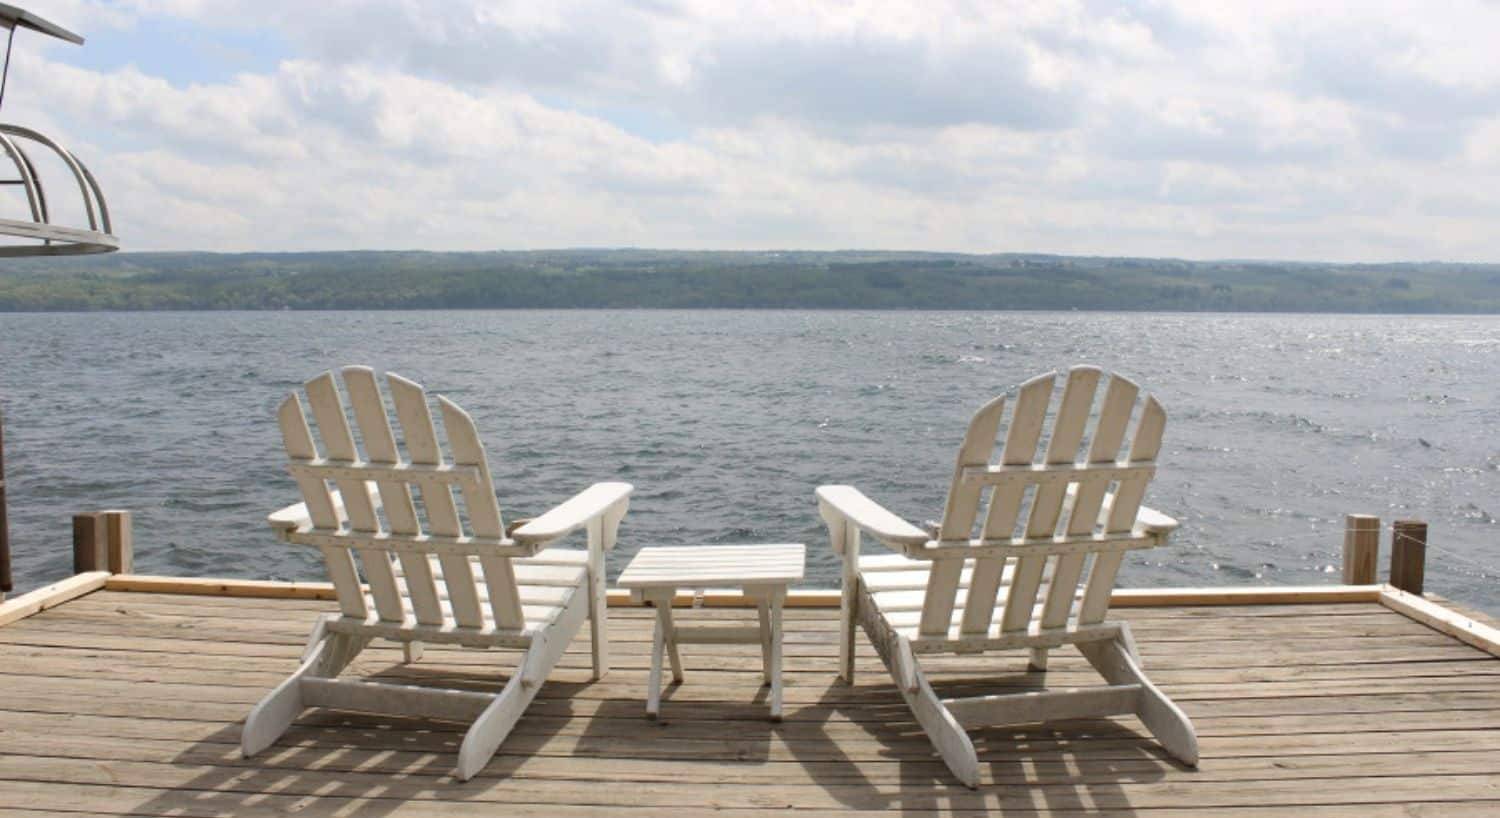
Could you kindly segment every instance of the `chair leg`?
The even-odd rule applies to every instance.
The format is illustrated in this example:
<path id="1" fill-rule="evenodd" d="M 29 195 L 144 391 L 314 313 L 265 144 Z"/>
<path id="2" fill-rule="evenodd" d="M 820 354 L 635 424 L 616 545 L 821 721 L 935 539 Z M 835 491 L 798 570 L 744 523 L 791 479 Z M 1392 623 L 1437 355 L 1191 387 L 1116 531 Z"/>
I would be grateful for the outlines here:
<path id="1" fill-rule="evenodd" d="M 518 721 L 540 688 L 540 684 L 528 685 L 524 683 L 522 674 L 518 671 L 510 679 L 497 697 L 481 714 L 466 733 L 460 748 L 455 777 L 462 781 L 467 781 L 484 768 Z"/>
<path id="2" fill-rule="evenodd" d="M 321 621 L 313 633 L 320 638 L 304 652 L 304 659 L 298 669 L 269 692 L 251 711 L 242 730 L 241 748 L 244 757 L 250 757 L 272 745 L 289 727 L 304 708 L 300 685 L 304 678 L 326 678 L 336 676 L 352 661 L 369 640 L 344 634 L 327 634 L 322 632 L 323 623 Z"/>
<path id="3" fill-rule="evenodd" d="M 552 630 L 537 636 L 521 659 L 515 672 L 502 690 L 477 718 L 466 733 L 460 748 L 455 777 L 464 782 L 483 769 L 520 719 L 580 627 L 582 611 L 575 596 L 572 607 L 559 617 Z"/>
<path id="4" fill-rule="evenodd" d="M 409 641 L 402 644 L 404 664 L 412 664 L 420 661 L 424 653 L 424 648 L 423 643 L 416 641 Z"/>
<path id="5" fill-rule="evenodd" d="M 306 664 L 296 672 L 280 683 L 255 706 L 247 717 L 242 730 L 241 743 L 242 755 L 247 758 L 253 756 L 271 745 L 281 736 L 304 709 L 301 694 L 300 681 L 306 674 Z M 326 646 L 325 642 L 314 648 L 315 656 L 321 656 Z"/>
<path id="6" fill-rule="evenodd" d="M 873 607 L 860 609 L 860 623 L 908 706 L 951 772 L 966 786 L 977 789 L 979 782 L 979 770 L 977 756 L 971 739 L 928 683 L 908 640 L 899 637 Z"/>
<path id="7" fill-rule="evenodd" d="M 607 632 L 607 603 L 603 549 L 591 543 L 589 554 L 588 601 L 592 654 L 592 678 L 596 680 L 600 679 L 609 671 L 610 661 Z"/>
<path id="8" fill-rule="evenodd" d="M 1144 663 L 1138 650 L 1137 644 L 1133 637 L 1133 634 L 1128 622 L 1119 622 L 1119 639 L 1127 654 L 1133 661 L 1137 668 L 1144 670 Z"/>
<path id="9" fill-rule="evenodd" d="M 1140 684 L 1142 689 L 1138 701 L 1136 714 L 1147 728 L 1173 757 L 1190 766 L 1197 766 L 1199 751 L 1195 730 L 1187 715 L 1149 680 L 1132 655 L 1126 639 L 1111 639 L 1092 643 L 1081 643 L 1077 646 L 1094 668 L 1111 684 Z"/>
<path id="10" fill-rule="evenodd" d="M 855 641 L 859 618 L 859 594 L 857 585 L 858 581 L 857 577 L 845 576 L 841 596 L 839 636 L 839 676 L 848 684 L 854 684 Z"/>
<path id="11" fill-rule="evenodd" d="M 967 733 L 943 704 L 922 673 L 914 657 L 908 657 L 916 669 L 916 686 L 914 690 L 908 690 L 898 683 L 903 697 L 911 708 L 918 722 L 949 769 L 961 783 L 972 789 L 979 787 L 979 768 L 976 751 Z"/>
<path id="12" fill-rule="evenodd" d="M 1028 664 L 1030 669 L 1038 671 L 1046 671 L 1048 667 L 1049 653 L 1049 648 L 1043 647 L 1035 647 L 1030 649 L 1030 654 Z"/>

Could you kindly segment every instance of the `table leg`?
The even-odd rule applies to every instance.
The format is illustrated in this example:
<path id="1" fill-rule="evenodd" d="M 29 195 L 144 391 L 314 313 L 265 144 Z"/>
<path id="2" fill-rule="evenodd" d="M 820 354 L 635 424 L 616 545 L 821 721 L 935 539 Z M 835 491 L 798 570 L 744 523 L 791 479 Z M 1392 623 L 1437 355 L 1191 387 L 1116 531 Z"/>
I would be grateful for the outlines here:
<path id="1" fill-rule="evenodd" d="M 771 663 L 771 718 L 776 721 L 780 721 L 782 717 L 782 675 L 783 629 L 782 613 L 785 594 L 783 589 L 773 594 L 770 601 L 771 613 L 770 655 Z"/>
<path id="2" fill-rule="evenodd" d="M 769 597 L 762 597 L 757 604 L 760 632 L 760 643 L 762 654 L 764 684 L 773 684 L 773 677 L 771 603 Z"/>
<path id="3" fill-rule="evenodd" d="M 653 645 L 648 685 L 648 696 L 646 708 L 648 716 L 654 718 L 658 716 L 660 699 L 662 654 L 664 634 L 659 616 L 653 630 Z"/>
<path id="4" fill-rule="evenodd" d="M 671 624 L 670 615 L 671 601 L 676 592 L 669 589 L 663 593 L 652 594 L 648 599 L 656 610 L 655 625 L 653 631 L 653 644 L 648 686 L 647 712 L 649 716 L 655 718 L 659 715 L 662 678 L 663 652 L 670 635 Z"/>
<path id="5" fill-rule="evenodd" d="M 679 650 L 672 610 L 672 600 L 675 596 L 675 590 L 666 596 L 659 608 L 659 620 L 665 628 L 664 643 L 672 671 L 673 683 L 680 684 L 684 681 L 683 670 Z"/>

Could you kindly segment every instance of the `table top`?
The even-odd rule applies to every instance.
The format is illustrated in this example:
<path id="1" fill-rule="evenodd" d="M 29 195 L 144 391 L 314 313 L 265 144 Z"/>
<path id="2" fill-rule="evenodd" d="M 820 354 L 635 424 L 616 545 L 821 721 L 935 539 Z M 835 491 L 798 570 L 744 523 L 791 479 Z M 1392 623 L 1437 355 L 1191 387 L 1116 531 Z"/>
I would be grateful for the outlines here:
<path id="1" fill-rule="evenodd" d="M 724 546 L 714 545 L 671 547 L 644 547 L 636 554 L 619 578 L 617 584 L 623 588 L 734 586 L 786 584 L 800 580 L 804 577 L 805 549 L 804 544 L 757 544 Z"/>

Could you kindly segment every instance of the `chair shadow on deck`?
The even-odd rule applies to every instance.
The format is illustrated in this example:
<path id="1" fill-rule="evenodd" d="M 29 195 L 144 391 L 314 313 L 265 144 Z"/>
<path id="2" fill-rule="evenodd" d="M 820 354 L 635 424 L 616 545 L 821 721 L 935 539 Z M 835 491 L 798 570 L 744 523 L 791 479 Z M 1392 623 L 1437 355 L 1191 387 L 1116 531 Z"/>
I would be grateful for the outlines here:
<path id="1" fill-rule="evenodd" d="M 853 688 L 824 673 L 798 673 L 794 683 L 817 698 L 788 701 L 783 723 L 764 719 L 768 688 L 752 689 L 754 674 L 689 669 L 687 683 L 664 689 L 660 720 L 646 717 L 636 671 L 618 669 L 602 682 L 591 682 L 582 655 L 573 667 L 558 669 L 489 764 L 468 783 L 452 775 L 465 724 L 314 709 L 304 713 L 278 743 L 251 759 L 240 758 L 238 722 L 181 747 L 157 782 L 138 782 L 164 791 L 126 810 L 143 813 L 239 816 L 334 813 L 370 818 L 390 815 L 415 800 L 456 816 L 500 814 L 509 800 L 565 810 L 569 804 L 651 807 L 653 782 L 679 782 L 677 763 L 692 765 L 694 775 L 711 777 L 692 792 L 700 807 L 764 807 L 771 791 L 756 783 L 802 788 L 804 795 L 777 793 L 801 806 L 912 812 L 967 809 L 1009 813 L 1103 808 L 1117 815 L 1132 812 L 1127 785 L 1153 782 L 1185 767 L 1171 760 L 1149 734 L 1129 723 L 1102 719 L 1056 723 L 1045 727 L 995 728 L 970 732 L 980 756 L 983 782 L 976 792 L 954 779 L 888 679 L 869 672 Z M 510 654 L 485 653 L 486 662 L 445 663 L 438 653 L 415 665 L 370 660 L 360 671 L 388 681 L 487 690 L 499 689 Z M 1019 673 L 1000 678 L 936 679 L 941 695 L 969 695 L 1001 685 L 1012 690 L 1038 685 L 1043 674 Z M 703 678 L 711 672 L 731 687 Z"/>
<path id="2" fill-rule="evenodd" d="M 1192 769 L 1170 757 L 1148 733 L 1122 720 L 1098 718 L 969 731 L 979 758 L 982 780 L 979 789 L 973 791 L 954 778 L 886 674 L 871 672 L 853 686 L 834 679 L 818 703 L 788 712 L 787 717 L 825 726 L 836 721 L 865 734 L 853 741 L 788 742 L 788 749 L 804 763 L 814 779 L 846 807 L 922 813 L 947 810 L 985 810 L 996 814 L 1104 810 L 1114 814 L 1135 814 L 1125 785 L 1149 783 Z M 1045 673 L 1027 672 L 988 679 L 932 680 L 939 696 L 968 696 L 1042 688 Z M 844 750 L 875 747 L 856 751 L 860 757 L 849 757 Z M 815 747 L 830 748 L 834 758 L 827 757 Z M 895 775 L 881 768 L 895 763 Z M 1006 683 L 998 692 L 994 681 Z"/>
<path id="3" fill-rule="evenodd" d="M 284 815 L 293 812 L 374 818 L 390 814 L 415 799 L 454 808 L 453 815 L 480 815 L 503 811 L 507 797 L 485 797 L 512 785 L 516 774 L 539 757 L 536 752 L 565 734 L 576 695 L 592 685 L 586 670 L 574 669 L 546 682 L 546 703 L 538 699 L 483 771 L 468 782 L 456 780 L 453 767 L 468 724 L 319 709 L 307 709 L 276 744 L 250 759 L 242 758 L 239 744 L 243 722 L 232 723 L 186 747 L 170 761 L 176 767 L 202 770 L 191 778 L 174 777 L 162 793 L 126 811 L 143 813 L 239 816 Z M 497 692 L 509 677 L 496 674 L 515 654 L 489 652 L 497 661 L 496 668 L 479 665 L 391 665 L 370 674 L 371 679 Z"/>

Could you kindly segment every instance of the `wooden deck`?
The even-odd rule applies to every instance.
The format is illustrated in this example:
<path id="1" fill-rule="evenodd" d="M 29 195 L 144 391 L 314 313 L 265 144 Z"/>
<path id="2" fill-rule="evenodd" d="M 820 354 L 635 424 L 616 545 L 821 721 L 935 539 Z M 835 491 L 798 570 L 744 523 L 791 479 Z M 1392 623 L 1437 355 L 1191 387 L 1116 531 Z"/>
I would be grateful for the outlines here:
<path id="1" fill-rule="evenodd" d="M 956 785 L 911 719 L 869 646 L 862 643 L 856 686 L 835 682 L 835 613 L 826 609 L 789 609 L 786 614 L 786 721 L 768 723 L 755 648 L 686 645 L 687 682 L 666 694 L 660 723 L 643 715 L 650 642 L 650 611 L 610 609 L 614 670 L 604 681 L 588 683 L 588 643 L 577 642 L 487 770 L 465 785 L 451 778 L 461 727 L 318 711 L 308 713 L 272 751 L 249 761 L 239 758 L 239 728 L 252 703 L 294 668 L 313 617 L 332 602 L 117 592 L 105 589 L 0 627 L 0 815 L 77 813 L 191 816 L 317 815 L 700 815 L 764 815 L 794 807 L 802 817 L 847 812 L 1056 814 L 1396 816 L 1500 814 L 1500 660 L 1375 603 L 1126 609 L 1151 675 L 1196 721 L 1204 756 L 1199 770 L 1179 768 L 1130 717 L 974 733 L 985 781 L 978 793 Z M 399 648 L 376 645 L 354 667 L 359 672 L 496 687 L 514 655 L 430 648 L 421 664 L 401 668 Z M 971 670 L 1003 664 L 1013 672 L 990 683 L 1026 688 L 1039 682 L 1018 657 L 924 661 L 950 689 L 970 688 Z M 1048 676 L 1054 685 L 1094 683 L 1081 661 L 1060 651 Z M 754 611 L 706 608 L 684 616 L 750 619 Z"/>

